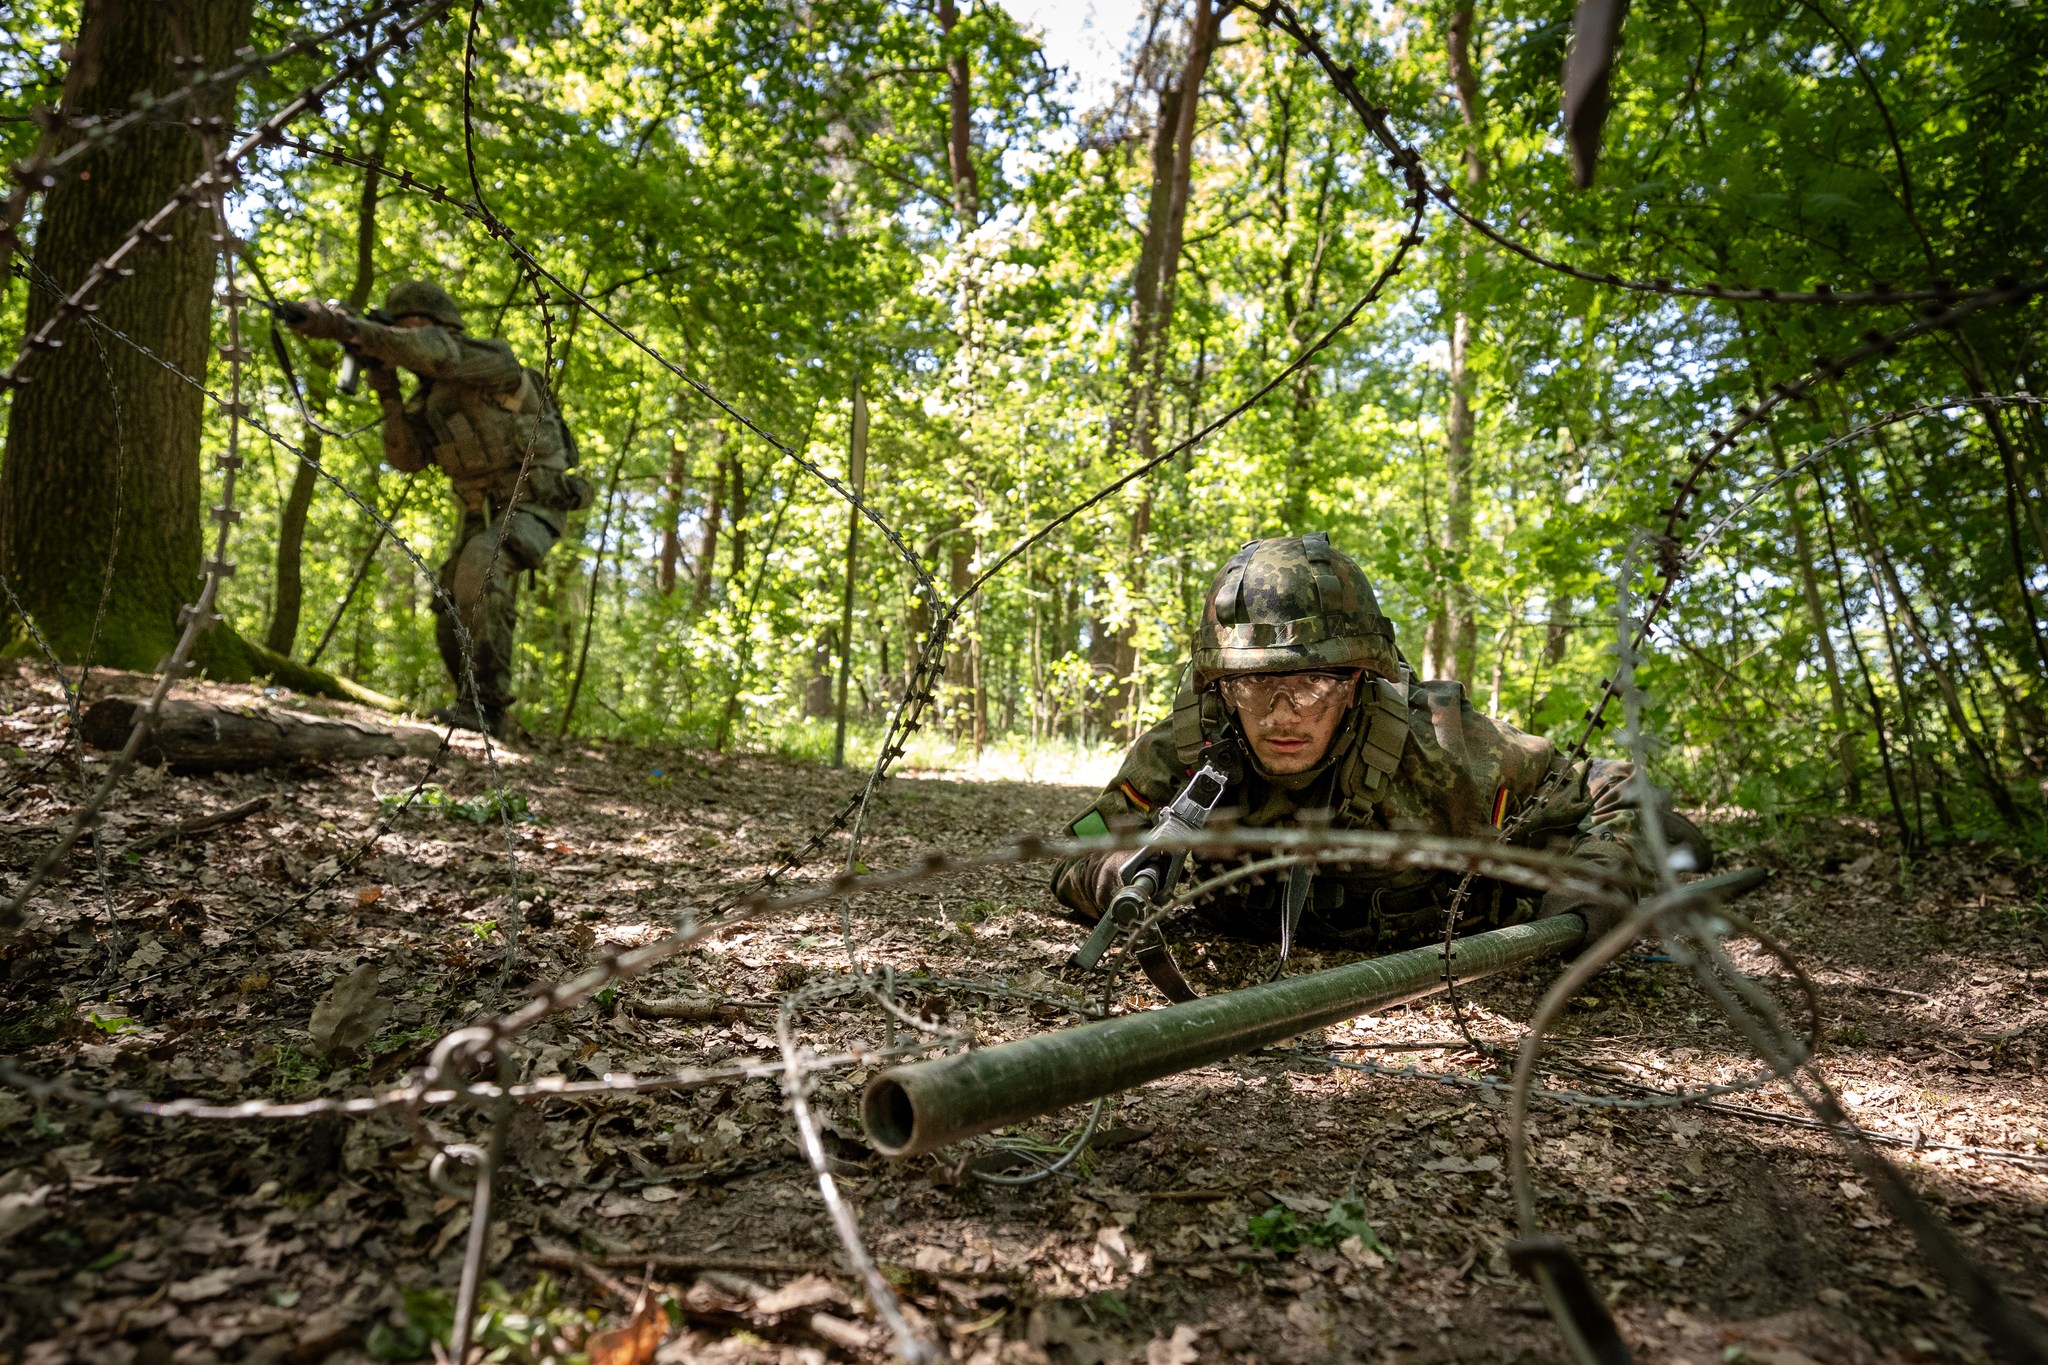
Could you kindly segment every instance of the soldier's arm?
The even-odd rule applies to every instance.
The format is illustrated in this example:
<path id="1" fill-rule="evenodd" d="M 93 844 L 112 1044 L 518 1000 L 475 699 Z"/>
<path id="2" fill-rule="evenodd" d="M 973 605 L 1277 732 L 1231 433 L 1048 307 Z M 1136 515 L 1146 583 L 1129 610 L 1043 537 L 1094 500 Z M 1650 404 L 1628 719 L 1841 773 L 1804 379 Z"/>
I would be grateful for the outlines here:
<path id="1" fill-rule="evenodd" d="M 393 468 L 406 473 L 418 472 L 431 463 L 431 442 L 413 421 L 404 406 L 396 372 L 387 367 L 375 367 L 367 370 L 367 380 L 379 399 L 382 424 L 381 432 L 385 459 Z"/>
<path id="2" fill-rule="evenodd" d="M 1511 761 L 1502 770 L 1507 790 L 1505 811 L 1520 814 L 1516 843 L 1558 849 L 1637 885 L 1647 884 L 1637 808 L 1624 797 L 1623 784 L 1633 770 L 1629 764 L 1568 759 L 1552 742 L 1503 726 L 1497 728 L 1510 738 Z M 1551 891 L 1542 898 L 1539 916 L 1577 913 L 1587 921 L 1589 943 L 1620 921 L 1620 912 L 1567 892 Z"/>
<path id="3" fill-rule="evenodd" d="M 1068 828 L 1077 837 L 1103 833 L 1135 823 L 1146 823 L 1154 807 L 1171 799 L 1184 777 L 1168 722 L 1160 724 L 1140 737 L 1129 751 L 1117 775 L 1085 813 Z M 1052 887 L 1057 900 L 1090 920 L 1099 917 L 1118 887 L 1117 870 L 1131 854 L 1123 849 L 1063 859 L 1055 866 Z"/>
<path id="4" fill-rule="evenodd" d="M 1508 789 L 1505 814 L 1520 816 L 1515 842 L 1563 850 L 1622 872 L 1639 867 L 1640 832 L 1637 810 L 1621 789 L 1632 768 L 1628 764 L 1600 763 L 1601 780 L 1594 781 L 1596 765 L 1589 760 L 1572 761 L 1550 741 L 1501 725 L 1496 728 L 1509 738 L 1514 757 L 1504 772 Z"/>
<path id="5" fill-rule="evenodd" d="M 473 339 L 438 326 L 401 328 L 358 319 L 354 324 L 355 344 L 365 355 L 437 381 L 463 384 L 491 392 L 510 392 L 519 388 L 524 374 L 510 348 L 498 342 Z"/>

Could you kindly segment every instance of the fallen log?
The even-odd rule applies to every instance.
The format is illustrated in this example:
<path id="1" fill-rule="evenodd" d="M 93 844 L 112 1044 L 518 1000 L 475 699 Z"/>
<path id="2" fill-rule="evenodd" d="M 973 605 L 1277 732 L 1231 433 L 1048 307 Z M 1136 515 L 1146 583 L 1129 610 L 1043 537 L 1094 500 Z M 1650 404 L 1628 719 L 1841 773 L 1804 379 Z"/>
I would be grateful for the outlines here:
<path id="1" fill-rule="evenodd" d="M 419 726 L 379 726 L 291 711 L 255 702 L 233 705 L 186 699 L 166 699 L 139 758 L 143 763 L 164 763 L 178 771 L 204 771 L 321 763 L 431 753 L 440 746 L 440 734 Z M 125 745 L 143 701 L 133 697 L 108 697 L 93 703 L 81 720 L 81 735 L 87 745 L 100 750 L 119 750 Z"/>

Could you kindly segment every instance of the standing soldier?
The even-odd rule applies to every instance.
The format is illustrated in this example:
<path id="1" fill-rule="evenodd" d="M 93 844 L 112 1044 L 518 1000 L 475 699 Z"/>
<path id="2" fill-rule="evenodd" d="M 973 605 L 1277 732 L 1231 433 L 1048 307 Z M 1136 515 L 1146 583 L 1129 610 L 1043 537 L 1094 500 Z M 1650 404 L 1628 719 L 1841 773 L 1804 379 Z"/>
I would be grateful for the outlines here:
<path id="1" fill-rule="evenodd" d="M 542 375 L 520 364 L 506 341 L 469 337 L 454 299 L 435 282 L 411 281 L 392 287 L 379 320 L 358 319 L 331 305 L 308 300 L 293 310 L 288 325 L 309 338 L 337 340 L 360 357 L 382 407 L 384 455 L 393 468 L 410 473 L 435 463 L 448 474 L 462 513 L 461 531 L 439 577 L 444 592 L 434 596 L 437 644 L 456 690 L 456 703 L 435 715 L 444 722 L 500 736 L 512 702 L 517 571 L 537 569 L 563 531 L 567 513 L 591 504 L 589 483 L 568 471 L 577 459 L 574 443 Z M 397 369 L 411 370 L 420 379 L 409 401 L 401 396 Z"/>
<path id="2" fill-rule="evenodd" d="M 1228 781 L 1202 805 L 1234 809 L 1241 824 L 1255 828 L 1302 825 L 1496 839 L 1513 818 L 1516 844 L 1554 848 L 1629 876 L 1642 870 L 1636 810 L 1623 789 L 1633 767 L 1609 760 L 1568 761 L 1551 742 L 1475 712 L 1457 681 L 1414 682 L 1367 578 L 1354 561 L 1317 534 L 1252 541 L 1226 563 L 1209 590 L 1187 681 L 1169 718 L 1136 741 L 1115 779 L 1070 831 L 1085 836 L 1145 819 L 1183 790 L 1199 764 L 1211 763 Z M 1195 907 L 1214 930 L 1236 936 L 1329 946 L 1373 950 L 1413 947 L 1442 938 L 1458 877 L 1432 870 L 1339 864 L 1295 869 L 1266 884 L 1236 883 Z M 1567 911 L 1586 917 L 1590 942 L 1615 922 L 1613 911 L 1555 891 L 1537 900 L 1511 886 L 1483 881 L 1470 888 L 1459 933 Z M 1096 922 L 1141 862 L 1126 850 L 1065 859 L 1054 872 L 1054 894 L 1083 921 Z M 1700 871 L 1713 855 L 1696 826 L 1666 810 L 1664 828 Z M 1170 996 L 1190 992 L 1169 956 L 1141 949 L 1137 960 Z M 1224 869 L 1190 861 L 1183 879 L 1189 886 Z"/>

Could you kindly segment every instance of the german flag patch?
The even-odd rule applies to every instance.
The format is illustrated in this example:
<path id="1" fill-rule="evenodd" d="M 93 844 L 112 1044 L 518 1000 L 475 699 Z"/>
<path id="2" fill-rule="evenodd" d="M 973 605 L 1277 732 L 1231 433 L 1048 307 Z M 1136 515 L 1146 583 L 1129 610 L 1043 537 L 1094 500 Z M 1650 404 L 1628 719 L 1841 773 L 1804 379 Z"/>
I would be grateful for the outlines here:
<path id="1" fill-rule="evenodd" d="M 1149 814 L 1154 808 L 1154 803 L 1143 797 L 1128 780 L 1120 780 L 1118 786 L 1123 795 L 1139 810 Z"/>
<path id="2" fill-rule="evenodd" d="M 1509 795 L 1509 788 L 1503 784 L 1497 792 L 1493 804 L 1491 822 L 1493 827 L 1497 829 L 1502 826 L 1508 803 Z"/>

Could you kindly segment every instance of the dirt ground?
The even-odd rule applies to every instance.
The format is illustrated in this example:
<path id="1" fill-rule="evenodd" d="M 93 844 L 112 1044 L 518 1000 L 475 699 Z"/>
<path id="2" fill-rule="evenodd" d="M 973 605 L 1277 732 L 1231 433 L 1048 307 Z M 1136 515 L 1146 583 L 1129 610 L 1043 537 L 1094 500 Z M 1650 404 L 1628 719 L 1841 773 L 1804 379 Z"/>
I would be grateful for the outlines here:
<path id="1" fill-rule="evenodd" d="M 1 954 L 0 1055 L 87 1090 L 226 1099 L 366 1095 L 400 1082 L 443 1033 L 725 897 L 807 838 L 857 785 L 855 775 L 755 758 L 538 743 L 503 757 L 526 926 L 502 986 L 512 881 L 489 772 L 472 746 L 441 762 L 433 789 L 351 862 L 428 760 L 228 775 L 137 774 L 104 819 L 105 875 L 83 849 Z M 837 1180 L 915 1321 L 964 1361 L 1554 1361 L 1567 1357 L 1529 1285 L 1512 1272 L 1501 1090 L 1331 1068 L 1328 1057 L 1497 1081 L 1437 1000 L 1353 1021 L 1301 1046 L 1200 1070 L 1115 1099 L 1071 1172 L 1015 1190 L 973 1178 L 1010 1160 L 990 1145 L 892 1164 L 861 1143 L 854 1101 L 871 1068 L 833 1071 L 817 1091 Z M 478 1140 L 479 1117 L 452 1104 L 404 1119 L 144 1120 L 0 1089 L 0 1365 L 425 1359 L 450 1307 L 470 1218 L 460 1187 L 433 1182 L 424 1140 Z M 1892 1152 L 1936 1212 L 2019 1301 L 2048 1316 L 2048 885 L 2041 868 L 1989 850 L 1954 850 L 1901 870 L 1883 832 L 1840 822 L 1781 829 L 1717 824 L 1725 861 L 1777 870 L 1746 908 L 1799 952 L 1825 1003 L 1825 1066 L 1864 1125 L 1924 1144 Z M 648 1280 L 673 1318 L 659 1361 L 884 1359 L 891 1349 L 846 1265 L 772 1079 L 674 1093 L 528 1103 L 512 1125 L 488 1255 L 491 1360 L 566 1360 L 621 1323 Z M 1539 1105 L 1535 1159 L 1543 1220 L 1577 1252 L 1645 1362 L 1986 1360 L 1986 1339 L 1835 1145 L 1785 1122 L 1796 1106 L 1774 1085 L 1730 1101 L 1744 1112 Z M 847 970 L 834 908 L 753 922 L 524 1035 L 523 1075 L 651 1074 L 740 1057 L 776 1058 L 775 1009 L 786 992 Z M 1080 1001 L 1061 965 L 1083 933 L 1053 913 L 1042 865 L 942 878 L 851 903 L 863 962 Z M 1548 1082 L 1613 1095 L 1738 1079 L 1749 1063 L 1698 993 L 1644 946 L 1574 1002 Z M 877 870 L 1061 827 L 1089 798 L 1081 788 L 907 773 L 878 798 L 863 859 Z M 60 696 L 45 671 L 0 670 L 0 879 L 15 886 L 77 801 Z M 986 1043 L 1066 1022 L 1056 1005 L 953 985 L 903 997 Z M 1537 968 L 1466 989 L 1466 1015 L 1478 1037 L 1511 1040 L 1550 975 Z M 889 1033 L 879 1013 L 838 996 L 801 1013 L 797 1028 L 820 1053 L 877 1047 Z M 174 823 L 259 798 L 269 804 L 241 822 L 130 854 L 123 847 Z M 1057 1144 L 1085 1117 L 1069 1111 L 1030 1131 Z M 1256 980 L 1260 963 L 1217 950 L 1226 970 Z M 696 1020 L 660 1014 L 707 996 Z"/>

